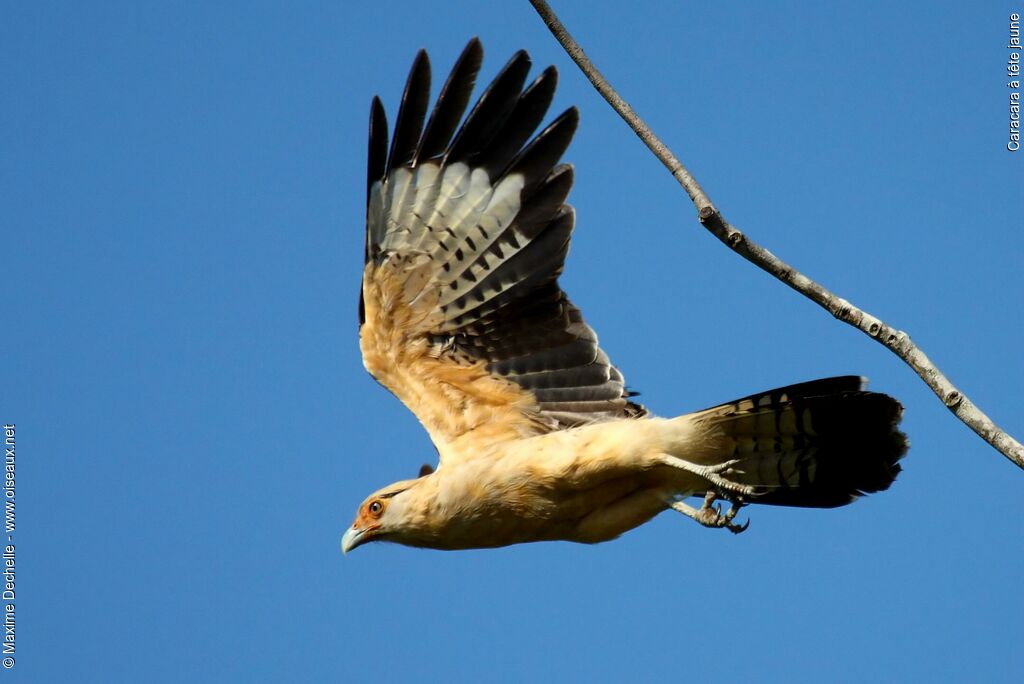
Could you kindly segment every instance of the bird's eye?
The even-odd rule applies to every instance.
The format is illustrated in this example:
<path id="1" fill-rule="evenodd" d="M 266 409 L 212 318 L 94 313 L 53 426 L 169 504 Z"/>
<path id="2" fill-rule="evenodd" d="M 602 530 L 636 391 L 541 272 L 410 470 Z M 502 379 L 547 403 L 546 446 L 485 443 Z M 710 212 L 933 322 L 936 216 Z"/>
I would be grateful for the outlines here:
<path id="1" fill-rule="evenodd" d="M 384 507 L 381 501 L 375 500 L 369 504 L 368 509 L 369 513 L 375 516 L 381 515 Z"/>

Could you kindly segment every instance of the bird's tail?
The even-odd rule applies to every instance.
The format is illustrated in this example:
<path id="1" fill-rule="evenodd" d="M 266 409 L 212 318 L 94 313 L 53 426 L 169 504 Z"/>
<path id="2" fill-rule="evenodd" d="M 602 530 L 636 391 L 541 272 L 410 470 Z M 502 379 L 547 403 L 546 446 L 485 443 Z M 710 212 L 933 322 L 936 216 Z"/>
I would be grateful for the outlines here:
<path id="1" fill-rule="evenodd" d="M 790 506 L 827 508 L 845 505 L 861 495 L 886 490 L 901 470 L 899 463 L 908 446 L 905 435 L 897 429 L 902 413 L 902 404 L 887 395 L 865 391 L 866 380 L 855 375 L 810 381 L 757 394 L 692 414 L 688 418 L 702 428 L 718 462 L 735 461 L 721 476 L 730 482 L 755 486 L 759 494 L 749 498 L 751 502 Z"/>

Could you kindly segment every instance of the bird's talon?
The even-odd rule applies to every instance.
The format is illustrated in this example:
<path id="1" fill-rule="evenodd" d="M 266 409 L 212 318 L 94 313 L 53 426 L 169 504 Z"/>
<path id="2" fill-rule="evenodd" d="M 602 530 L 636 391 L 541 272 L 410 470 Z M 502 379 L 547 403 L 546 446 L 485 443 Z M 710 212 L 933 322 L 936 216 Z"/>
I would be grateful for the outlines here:
<path id="1" fill-rule="evenodd" d="M 713 490 L 706 493 L 703 504 L 694 517 L 701 525 L 711 528 L 725 528 L 734 534 L 738 534 L 744 531 L 749 527 L 750 521 L 740 524 L 733 523 L 735 516 L 745 504 L 741 497 L 735 496 L 728 497 L 731 506 L 723 515 L 720 503 L 716 503 L 722 495 Z"/>
<path id="2" fill-rule="evenodd" d="M 750 524 L 749 518 L 746 522 L 741 525 L 729 523 L 731 524 L 726 525 L 727 529 L 734 534 L 739 534 L 743 532 L 748 529 Z"/>

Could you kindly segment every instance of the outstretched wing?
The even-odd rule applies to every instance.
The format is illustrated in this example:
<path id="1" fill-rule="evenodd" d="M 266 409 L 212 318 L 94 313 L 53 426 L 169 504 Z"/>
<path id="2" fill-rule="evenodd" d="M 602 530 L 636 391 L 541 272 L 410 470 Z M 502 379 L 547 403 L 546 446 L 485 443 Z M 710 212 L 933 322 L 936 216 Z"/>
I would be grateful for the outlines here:
<path id="1" fill-rule="evenodd" d="M 481 451 L 498 442 L 591 422 L 644 415 L 644 408 L 630 401 L 622 376 L 598 346 L 596 335 L 558 285 L 574 224 L 574 211 L 565 202 L 573 180 L 572 167 L 557 163 L 577 128 L 578 112 L 572 107 L 530 141 L 551 103 L 558 72 L 551 66 L 524 90 L 531 59 L 524 51 L 517 52 L 482 95 L 456 134 L 482 61 L 482 45 L 474 38 L 459 57 L 425 125 L 430 85 L 429 59 L 422 50 L 415 59 L 404 93 L 390 149 L 383 105 L 374 98 L 370 122 L 366 251 L 360 307 L 360 339 L 365 368 L 415 412 L 445 460 Z"/>

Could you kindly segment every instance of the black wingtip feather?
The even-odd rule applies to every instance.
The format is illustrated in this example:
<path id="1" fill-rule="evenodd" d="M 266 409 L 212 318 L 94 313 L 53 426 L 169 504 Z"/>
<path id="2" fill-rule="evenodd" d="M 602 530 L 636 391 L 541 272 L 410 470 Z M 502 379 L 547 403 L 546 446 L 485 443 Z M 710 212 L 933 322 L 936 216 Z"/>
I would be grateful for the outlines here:
<path id="1" fill-rule="evenodd" d="M 431 77 L 430 62 L 426 51 L 421 49 L 417 54 L 408 78 L 396 122 L 394 137 L 388 159 L 387 173 L 402 166 L 411 165 L 415 158 L 428 103 Z"/>
<path id="2" fill-rule="evenodd" d="M 526 183 L 523 191 L 524 195 L 529 194 L 547 175 L 549 170 L 556 164 L 571 142 L 579 123 L 579 113 L 576 107 L 570 107 L 537 136 L 510 164 L 507 174 L 519 173 L 525 177 Z"/>
<path id="3" fill-rule="evenodd" d="M 445 157 L 445 164 L 460 162 L 471 163 L 476 155 L 486 148 L 496 133 L 504 124 L 518 100 L 531 65 L 529 55 L 523 50 L 518 50 L 482 94 L 459 131 Z"/>
<path id="4" fill-rule="evenodd" d="M 548 110 L 553 99 L 558 80 L 558 73 L 554 66 L 549 66 L 524 90 L 504 125 L 494 136 L 493 142 L 487 151 L 476 160 L 487 172 L 490 178 L 494 179 L 501 176 L 510 162 L 528 140 L 540 124 Z"/>
<path id="5" fill-rule="evenodd" d="M 474 37 L 468 43 L 454 65 L 438 97 L 431 115 L 423 134 L 423 138 L 416 156 L 415 164 L 442 156 L 447 148 L 466 108 L 482 64 L 483 48 L 478 38 Z"/>
<path id="6" fill-rule="evenodd" d="M 370 189 L 375 182 L 380 181 L 385 177 L 388 151 L 388 129 L 386 113 L 380 98 L 375 96 L 372 100 L 369 127 L 368 153 L 367 194 L 368 201 Z"/>

